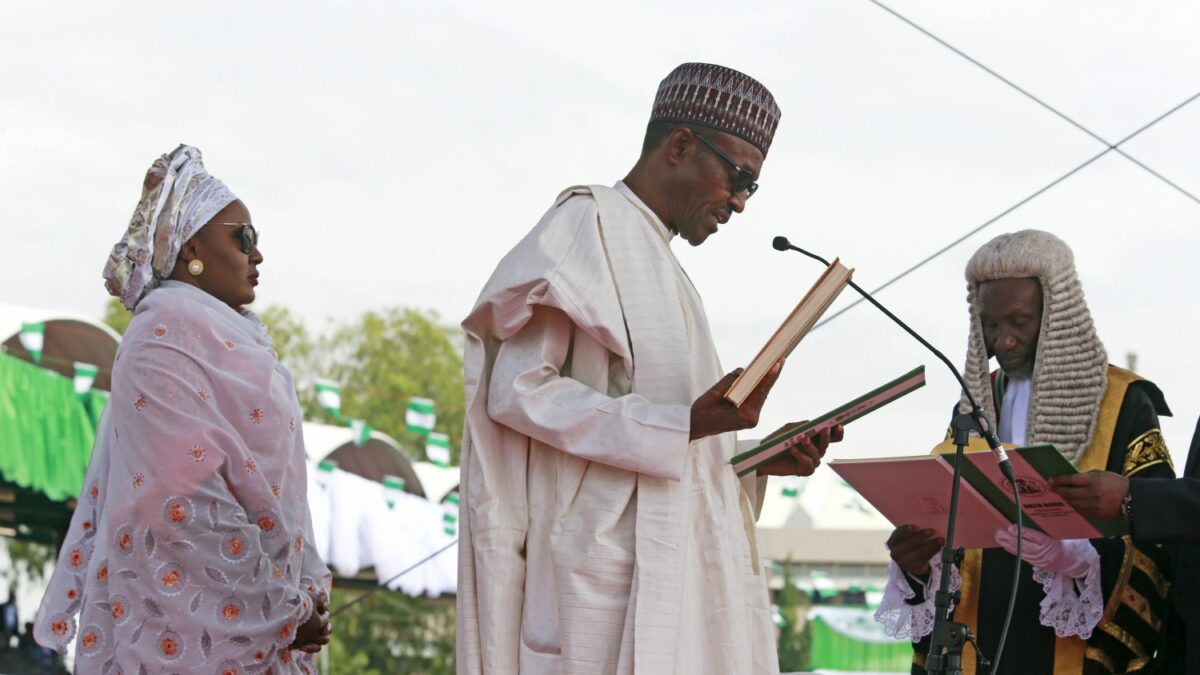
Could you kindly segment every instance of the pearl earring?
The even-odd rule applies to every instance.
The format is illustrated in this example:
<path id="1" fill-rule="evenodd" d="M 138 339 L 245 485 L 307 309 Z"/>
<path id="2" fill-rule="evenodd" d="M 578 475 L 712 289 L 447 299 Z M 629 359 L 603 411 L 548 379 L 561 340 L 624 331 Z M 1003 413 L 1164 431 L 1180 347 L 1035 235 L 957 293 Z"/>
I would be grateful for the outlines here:
<path id="1" fill-rule="evenodd" d="M 192 276 L 198 276 L 202 274 L 204 270 L 204 263 L 198 259 L 194 259 L 188 263 L 187 269 Z"/>

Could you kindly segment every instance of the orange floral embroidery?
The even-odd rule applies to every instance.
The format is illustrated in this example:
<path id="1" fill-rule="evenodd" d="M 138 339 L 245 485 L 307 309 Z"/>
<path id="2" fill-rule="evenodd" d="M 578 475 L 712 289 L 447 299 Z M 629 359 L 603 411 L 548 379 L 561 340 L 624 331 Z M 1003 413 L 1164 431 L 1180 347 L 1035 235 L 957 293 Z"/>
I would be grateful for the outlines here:
<path id="1" fill-rule="evenodd" d="M 197 391 L 197 394 L 200 399 L 207 401 L 210 397 L 209 393 L 205 387 L 201 386 Z"/>
<path id="2" fill-rule="evenodd" d="M 126 610 L 123 602 L 119 600 L 113 600 L 111 603 L 111 615 L 114 621 L 119 622 L 126 616 Z"/>
<path id="3" fill-rule="evenodd" d="M 272 489 L 273 495 L 278 499 L 281 495 L 281 490 L 280 486 L 277 485 L 273 485 L 271 489 Z"/>
<path id="4" fill-rule="evenodd" d="M 92 528 L 92 524 L 90 520 L 85 520 L 81 525 L 82 529 L 86 531 L 90 531 Z"/>
<path id="5" fill-rule="evenodd" d="M 80 639 L 81 646 L 85 649 L 91 649 L 97 646 L 99 639 L 98 633 L 89 630 L 84 632 Z"/>
<path id="6" fill-rule="evenodd" d="M 161 581 L 164 587 L 171 588 L 177 587 L 181 578 L 180 572 L 176 569 L 168 569 L 162 573 Z"/>
<path id="7" fill-rule="evenodd" d="M 257 651 L 254 656 L 255 660 L 261 662 L 266 658 L 266 654 L 262 651 Z"/>
<path id="8" fill-rule="evenodd" d="M 57 619 L 51 623 L 51 630 L 54 635 L 59 636 L 66 635 L 70 630 L 68 621 L 64 619 Z"/>
<path id="9" fill-rule="evenodd" d="M 144 482 L 144 475 L 139 472 L 134 475 L 132 482 L 132 487 L 137 488 L 141 486 Z"/>
<path id="10" fill-rule="evenodd" d="M 67 599 L 73 601 L 78 597 L 78 593 L 77 589 L 71 588 L 66 593 Z"/>
<path id="11" fill-rule="evenodd" d="M 186 521 L 188 517 L 187 507 L 181 502 L 175 502 L 169 506 L 169 517 L 172 522 L 179 523 Z"/>
<path id="12" fill-rule="evenodd" d="M 281 653 L 280 659 L 283 663 L 288 664 L 292 663 L 292 658 L 290 650 L 286 650 L 282 655 Z"/>
<path id="13" fill-rule="evenodd" d="M 229 664 L 230 665 L 222 664 L 220 672 L 219 670 L 220 675 L 239 675 L 240 671 L 237 665 Z"/>
<path id="14" fill-rule="evenodd" d="M 168 331 L 167 327 L 163 324 L 159 324 L 153 329 L 153 334 L 155 338 L 161 338 L 165 336 Z"/>
<path id="15" fill-rule="evenodd" d="M 118 546 L 123 552 L 128 553 L 132 551 L 133 542 L 132 541 L 132 534 L 129 532 L 123 532 L 119 534 L 118 541 Z"/>
<path id="16" fill-rule="evenodd" d="M 249 473 L 254 473 L 256 470 L 256 465 L 253 459 L 246 459 L 244 462 L 244 466 L 245 470 Z"/>
<path id="17" fill-rule="evenodd" d="M 108 568 L 107 564 L 101 564 L 97 570 L 96 577 L 98 582 L 102 583 L 106 583 L 108 580 Z"/>
<path id="18" fill-rule="evenodd" d="M 72 549 L 69 555 L 68 562 L 70 567 L 77 568 L 83 563 L 83 552 L 78 546 L 77 548 Z"/>
<path id="19" fill-rule="evenodd" d="M 198 463 L 204 461 L 206 453 L 204 449 L 197 445 L 193 445 L 188 453 L 190 457 L 193 461 Z"/>
<path id="20" fill-rule="evenodd" d="M 97 484 L 93 483 L 89 489 L 89 496 L 94 500 L 98 498 L 99 494 L 99 489 Z"/>
<path id="21" fill-rule="evenodd" d="M 229 350 L 233 350 L 235 346 L 233 342 L 229 340 L 224 340 L 224 344 L 228 351 Z"/>
<path id="22" fill-rule="evenodd" d="M 301 551 L 303 544 L 303 539 L 302 535 L 296 535 L 294 542 L 294 550 L 297 552 Z"/>
<path id="23" fill-rule="evenodd" d="M 261 409 L 256 408 L 251 411 L 250 415 L 250 419 L 253 423 L 258 424 L 262 424 L 264 417 L 264 415 Z"/>
<path id="24" fill-rule="evenodd" d="M 163 655 L 168 658 L 177 656 L 179 653 L 179 645 L 176 639 L 171 636 L 164 636 L 160 642 L 160 648 Z"/>
<path id="25" fill-rule="evenodd" d="M 223 619 L 230 622 L 239 620 L 241 613 L 241 609 L 236 603 L 228 603 L 223 606 L 221 611 Z"/>
<path id="26" fill-rule="evenodd" d="M 284 623 L 279 630 L 279 637 L 282 639 L 287 639 L 291 634 L 293 629 L 293 625 L 290 621 Z"/>
<path id="27" fill-rule="evenodd" d="M 258 527 L 265 532 L 272 532 L 275 527 L 275 523 L 274 519 L 267 515 L 258 516 L 257 523 Z"/>
<path id="28" fill-rule="evenodd" d="M 228 555 L 232 557 L 238 557 L 244 550 L 245 544 L 243 540 L 240 536 L 234 535 L 228 540 L 227 551 Z"/>
<path id="29" fill-rule="evenodd" d="M 273 575 L 277 578 L 283 578 L 283 574 L 278 566 L 272 565 Z"/>
<path id="30" fill-rule="evenodd" d="M 143 394 L 139 394 L 134 403 L 134 406 L 137 411 L 141 411 L 145 406 L 147 402 L 146 398 Z"/>

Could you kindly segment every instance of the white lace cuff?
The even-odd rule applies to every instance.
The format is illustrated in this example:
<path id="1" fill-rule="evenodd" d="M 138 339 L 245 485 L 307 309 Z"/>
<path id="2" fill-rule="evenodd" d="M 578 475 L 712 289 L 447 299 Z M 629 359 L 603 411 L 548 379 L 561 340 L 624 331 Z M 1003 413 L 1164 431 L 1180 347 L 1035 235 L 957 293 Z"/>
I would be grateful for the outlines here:
<path id="1" fill-rule="evenodd" d="M 1045 595 L 1040 604 L 1040 624 L 1054 629 L 1058 637 L 1076 636 L 1087 641 L 1103 616 L 1104 602 L 1101 586 L 1099 556 L 1088 540 L 1069 540 L 1063 542 L 1064 546 L 1076 548 L 1076 555 L 1087 562 L 1087 567 L 1082 576 L 1074 577 L 1058 572 L 1034 568 L 1033 579 L 1042 584 Z"/>
<path id="2" fill-rule="evenodd" d="M 932 632 L 936 613 L 935 600 L 934 596 L 941 571 L 940 550 L 930 562 L 931 570 L 923 592 L 923 602 L 916 604 L 909 604 L 916 594 L 910 585 L 904 572 L 894 561 L 889 563 L 888 578 L 883 598 L 874 616 L 875 620 L 883 625 L 886 634 L 897 639 L 908 638 L 915 643 Z M 962 580 L 957 567 L 951 567 L 950 591 L 957 591 L 961 588 Z"/>

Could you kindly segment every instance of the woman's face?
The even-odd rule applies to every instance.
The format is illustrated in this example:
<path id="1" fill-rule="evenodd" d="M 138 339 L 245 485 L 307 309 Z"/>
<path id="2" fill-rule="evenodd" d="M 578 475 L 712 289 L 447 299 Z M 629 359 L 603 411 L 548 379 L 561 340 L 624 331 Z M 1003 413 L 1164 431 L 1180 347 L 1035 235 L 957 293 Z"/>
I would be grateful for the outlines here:
<path id="1" fill-rule="evenodd" d="M 235 309 L 253 302 L 255 298 L 255 287 L 258 283 L 258 266 L 262 263 L 263 257 L 256 244 L 248 255 L 243 249 L 242 229 L 246 226 L 252 226 L 251 217 L 247 208 L 240 200 L 235 200 L 220 211 L 184 246 L 184 250 L 191 254 L 187 261 L 182 254 L 176 266 L 187 279 L 202 289 Z M 192 259 L 200 259 L 204 265 L 203 273 L 194 277 L 187 270 L 187 263 Z"/>

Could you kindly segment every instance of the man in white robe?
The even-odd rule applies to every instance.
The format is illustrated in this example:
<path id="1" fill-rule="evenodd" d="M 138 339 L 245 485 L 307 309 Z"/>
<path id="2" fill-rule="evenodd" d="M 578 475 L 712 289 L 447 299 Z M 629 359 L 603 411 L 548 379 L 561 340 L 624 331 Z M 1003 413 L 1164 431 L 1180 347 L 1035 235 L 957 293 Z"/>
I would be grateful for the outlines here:
<path id="1" fill-rule="evenodd" d="M 739 409 L 721 398 L 737 372 L 723 376 L 700 298 L 668 246 L 676 233 L 697 246 L 746 205 L 780 115 L 769 92 L 755 80 L 721 66 L 683 64 L 662 81 L 641 156 L 631 173 L 614 187 L 576 187 L 565 190 L 535 228 L 502 260 L 464 324 L 467 334 L 465 369 L 467 417 L 463 443 L 458 611 L 458 673 L 646 673 L 778 673 L 766 579 L 753 535 L 761 482 L 739 480 L 728 461 L 735 453 L 735 430 L 753 427 L 781 363 Z M 810 474 L 832 438 L 828 432 L 767 468 L 764 473 Z"/>

